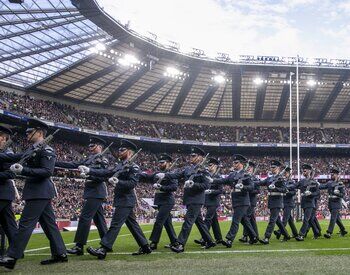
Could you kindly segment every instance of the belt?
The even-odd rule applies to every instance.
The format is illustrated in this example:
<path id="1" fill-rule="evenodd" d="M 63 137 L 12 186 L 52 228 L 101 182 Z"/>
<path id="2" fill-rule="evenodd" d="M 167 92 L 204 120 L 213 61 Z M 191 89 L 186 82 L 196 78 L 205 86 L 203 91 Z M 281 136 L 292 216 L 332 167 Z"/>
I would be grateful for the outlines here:
<path id="1" fill-rule="evenodd" d="M 238 193 L 242 192 L 242 189 L 235 189 L 237 188 L 233 189 L 232 193 Z"/>
<path id="2" fill-rule="evenodd" d="M 155 193 L 165 193 L 165 192 L 160 190 L 156 190 Z"/>
<path id="3" fill-rule="evenodd" d="M 283 196 L 284 194 L 280 192 L 268 192 L 268 195 L 271 196 Z"/>
<path id="4" fill-rule="evenodd" d="M 333 195 L 329 195 L 328 198 L 335 199 L 340 199 L 340 197 Z"/>

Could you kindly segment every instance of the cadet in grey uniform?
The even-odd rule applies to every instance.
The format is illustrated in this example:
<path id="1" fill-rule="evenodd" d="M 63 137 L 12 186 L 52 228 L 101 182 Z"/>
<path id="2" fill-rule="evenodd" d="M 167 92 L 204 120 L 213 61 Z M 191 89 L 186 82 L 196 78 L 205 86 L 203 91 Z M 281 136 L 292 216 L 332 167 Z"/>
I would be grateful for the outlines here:
<path id="1" fill-rule="evenodd" d="M 35 226 L 39 222 L 45 234 L 49 238 L 52 257 L 51 259 L 42 261 L 41 264 L 49 264 L 68 261 L 65 245 L 58 229 L 54 212 L 51 201 L 56 195 L 55 187 L 50 178 L 54 171 L 56 156 L 54 150 L 47 145 L 43 146 L 40 145 L 44 138 L 49 127 L 40 120 L 32 119 L 28 119 L 28 128 L 26 132 L 28 141 L 33 144 L 30 148 L 23 153 L 15 154 L 0 154 L 0 162 L 11 162 L 16 164 L 11 165 L 10 170 L 15 173 L 26 177 L 22 199 L 26 201 L 19 223 L 19 228 L 14 237 L 14 240 L 8 249 L 7 256 L 0 260 L 0 266 L 5 266 L 6 268 L 13 269 L 16 263 L 17 259 L 21 258 L 28 243 Z M 23 164 L 19 163 L 23 157 L 29 158 Z"/>
<path id="2" fill-rule="evenodd" d="M 250 189 L 249 195 L 250 201 L 250 206 L 248 209 L 247 213 L 247 217 L 251 224 L 255 232 L 257 238 L 259 239 L 258 227 L 257 226 L 255 214 L 255 209 L 257 205 L 257 197 L 260 192 L 259 180 L 255 175 L 256 165 L 253 161 L 248 161 L 248 165 L 247 172 L 250 176 L 253 183 L 253 187 L 251 191 Z M 247 228 L 243 222 L 242 224 L 244 227 L 243 236 L 239 241 L 244 243 L 248 243 L 249 232 Z"/>
<path id="3" fill-rule="evenodd" d="M 177 241 L 177 238 L 172 222 L 171 210 L 175 204 L 175 199 L 173 193 L 177 190 L 178 184 L 177 180 L 166 177 L 161 180 L 156 176 L 157 172 L 151 174 L 143 173 L 140 174 L 140 180 L 153 183 L 153 187 L 155 188 L 155 192 L 154 205 L 157 206 L 158 212 L 153 228 L 150 238 L 150 247 L 152 250 L 156 250 L 160 239 L 163 227 L 164 226 L 170 240 L 171 245 L 176 245 Z M 158 158 L 158 166 L 159 170 L 158 172 L 165 173 L 169 170 L 172 160 L 171 156 L 167 154 L 163 153 Z"/>
<path id="4" fill-rule="evenodd" d="M 247 216 L 248 210 L 250 206 L 250 202 L 249 193 L 253 188 L 253 183 L 249 174 L 244 171 L 244 166 L 247 162 L 247 159 L 241 155 L 237 154 L 233 156 L 233 165 L 234 171 L 229 174 L 226 178 L 214 179 L 213 183 L 218 184 L 223 184 L 232 186 L 233 188 L 231 195 L 233 212 L 232 217 L 232 221 L 230 229 L 226 236 L 225 244 L 227 248 L 231 248 L 239 228 L 239 224 L 242 222 L 247 229 L 248 230 L 252 245 L 258 241 L 257 236 Z"/>
<path id="5" fill-rule="evenodd" d="M 178 244 L 170 247 L 173 252 L 179 253 L 184 252 L 184 248 L 190 234 L 193 224 L 195 223 L 203 238 L 206 244 L 206 250 L 216 245 L 212 240 L 212 238 L 201 216 L 201 208 L 205 201 L 205 190 L 209 189 L 211 180 L 209 172 L 204 167 L 200 167 L 200 165 L 203 161 L 205 153 L 200 147 L 192 147 L 191 150 L 190 161 L 190 165 L 185 167 L 183 170 L 177 172 L 162 174 L 163 173 L 158 174 L 158 178 L 167 177 L 171 179 L 185 179 L 183 200 L 183 204 L 187 206 L 187 210 L 181 230 L 178 236 Z"/>
<path id="6" fill-rule="evenodd" d="M 109 183 L 115 185 L 114 202 L 115 209 L 112 218 L 110 227 L 100 242 L 101 247 L 96 249 L 91 247 L 87 248 L 88 253 L 100 259 L 104 259 L 108 252 L 112 251 L 113 246 L 119 234 L 121 227 L 125 223 L 138 244 L 140 248 L 138 252 L 131 254 L 136 255 L 148 254 L 152 251 L 149 246 L 146 238 L 137 222 L 135 215 L 133 211 L 137 200 L 136 196 L 135 189 L 139 181 L 139 166 L 134 163 L 130 163 L 129 160 L 133 155 L 137 149 L 137 146 L 133 143 L 127 140 L 121 140 L 121 142 L 117 152 L 115 151 L 115 147 L 111 148 L 112 154 L 117 158 L 119 158 L 120 162 L 116 164 L 116 166 L 109 169 L 96 169 L 83 166 L 80 167 L 81 172 L 90 176 L 102 177 L 107 178 Z"/>
<path id="7" fill-rule="evenodd" d="M 296 238 L 297 241 L 304 241 L 305 236 L 310 226 L 312 226 L 315 234 L 319 234 L 318 230 L 317 230 L 315 225 L 313 225 L 313 221 L 312 216 L 316 207 L 315 202 L 315 198 L 320 195 L 319 187 L 319 183 L 311 178 L 312 166 L 308 164 L 303 164 L 302 166 L 304 178 L 299 181 L 296 186 L 297 189 L 300 189 L 301 193 L 301 206 L 304 212 L 303 221 L 302 226 L 299 231 L 299 235 Z"/>
<path id="8" fill-rule="evenodd" d="M 212 227 L 213 234 L 217 244 L 225 244 L 223 240 L 219 223 L 218 219 L 217 210 L 220 205 L 220 198 L 223 193 L 223 186 L 220 184 L 210 183 L 210 189 L 205 190 L 205 203 L 204 205 L 206 209 L 206 213 L 204 221 L 209 231 Z M 221 178 L 220 169 L 220 161 L 215 158 L 208 158 L 208 170 L 210 175 L 213 179 L 217 178 Z M 205 243 L 203 237 L 199 240 L 195 240 L 195 243 L 205 246 Z"/>
<path id="9" fill-rule="evenodd" d="M 8 239 L 10 245 L 14 239 L 14 235 L 17 230 L 17 225 L 14 214 L 12 208 L 12 203 L 15 199 L 17 190 L 15 188 L 13 178 L 15 178 L 15 174 L 8 170 L 10 164 L 5 163 L 0 163 L 0 223 L 3 230 Z M 8 128 L 0 125 L 0 152 L 7 154 L 13 154 L 12 148 L 4 148 L 4 147 L 10 138 L 12 131 Z"/>
<path id="10" fill-rule="evenodd" d="M 345 194 L 345 188 L 344 184 L 340 180 L 339 172 L 340 174 L 340 169 L 336 167 L 332 167 L 330 172 L 331 174 L 331 180 L 324 184 L 321 184 L 319 187 L 320 190 L 328 190 L 328 207 L 331 214 L 330 220 L 328 228 L 324 237 L 330 239 L 336 223 L 339 227 L 341 236 L 345 236 L 348 232 L 345 229 L 340 217 L 340 211 L 342 207 L 342 200 Z"/>
<path id="11" fill-rule="evenodd" d="M 283 207 L 283 197 L 287 190 L 285 186 L 284 180 L 280 174 L 280 170 L 282 165 L 278 160 L 274 160 L 270 162 L 272 175 L 267 178 L 259 183 L 260 186 L 267 186 L 268 192 L 268 208 L 270 209 L 270 213 L 269 222 L 265 232 L 265 238 L 259 241 L 263 244 L 269 244 L 269 240 L 274 230 L 276 223 L 282 235 L 284 236 L 283 241 L 286 241 L 290 239 L 290 237 L 283 224 L 280 218 L 280 212 Z"/>
<path id="12" fill-rule="evenodd" d="M 289 167 L 285 168 L 286 173 L 285 174 L 286 181 L 285 183 L 287 192 L 283 198 L 283 216 L 282 223 L 286 228 L 287 224 L 290 226 L 292 233 L 292 238 L 296 238 L 298 236 L 298 232 L 294 222 L 294 218 L 293 217 L 292 212 L 296 205 L 295 203 L 296 187 L 296 183 L 291 179 L 290 178 L 291 174 L 291 170 Z M 278 231 L 274 231 L 274 235 L 275 234 L 277 239 L 280 239 L 281 233 L 279 229 Z"/>
<path id="13" fill-rule="evenodd" d="M 82 208 L 74 241 L 77 244 L 72 248 L 67 250 L 67 253 L 77 255 L 83 255 L 84 253 L 83 247 L 86 245 L 90 230 L 91 223 L 92 219 L 98 230 L 101 240 L 107 231 L 107 225 L 104 217 L 103 204 L 107 197 L 107 187 L 104 178 L 89 176 L 86 181 L 83 195 L 84 203 Z M 79 161 L 67 162 L 57 161 L 55 165 L 57 167 L 68 169 L 78 169 L 79 166 L 83 165 L 91 168 L 100 169 L 106 169 L 108 166 L 108 161 L 105 157 L 101 156 L 102 150 L 105 145 L 105 141 L 97 137 L 90 137 L 89 142 L 89 151 L 91 155 L 87 158 Z"/>

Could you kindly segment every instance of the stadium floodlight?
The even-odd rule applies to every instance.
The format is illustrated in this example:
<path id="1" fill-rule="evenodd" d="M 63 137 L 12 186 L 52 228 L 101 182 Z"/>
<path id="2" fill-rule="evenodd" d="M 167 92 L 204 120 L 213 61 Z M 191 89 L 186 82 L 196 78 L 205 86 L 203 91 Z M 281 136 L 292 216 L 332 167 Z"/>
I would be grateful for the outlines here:
<path id="1" fill-rule="evenodd" d="M 124 57 L 119 59 L 118 62 L 120 64 L 124 66 L 131 66 L 135 64 L 140 64 L 140 62 L 135 56 L 128 54 L 127 53 Z"/>
<path id="2" fill-rule="evenodd" d="M 215 75 L 217 76 L 213 76 L 215 77 L 213 78 L 215 82 L 218 82 L 216 83 L 221 84 L 225 82 L 226 80 L 224 76 L 222 75 Z"/>
<path id="3" fill-rule="evenodd" d="M 253 83 L 257 85 L 260 85 L 264 82 L 261 78 L 257 77 L 259 78 L 255 78 L 253 81 Z"/>
<path id="4" fill-rule="evenodd" d="M 98 51 L 105 51 L 106 50 L 106 46 L 105 45 L 101 43 L 97 43 L 94 48 Z"/>
<path id="5" fill-rule="evenodd" d="M 307 84 L 309 87 L 313 87 L 316 86 L 317 82 L 315 80 L 311 79 L 310 78 L 307 82 Z"/>
<path id="6" fill-rule="evenodd" d="M 173 67 L 169 67 L 166 69 L 166 73 L 170 76 L 177 76 L 181 74 L 181 72 L 177 69 Z"/>

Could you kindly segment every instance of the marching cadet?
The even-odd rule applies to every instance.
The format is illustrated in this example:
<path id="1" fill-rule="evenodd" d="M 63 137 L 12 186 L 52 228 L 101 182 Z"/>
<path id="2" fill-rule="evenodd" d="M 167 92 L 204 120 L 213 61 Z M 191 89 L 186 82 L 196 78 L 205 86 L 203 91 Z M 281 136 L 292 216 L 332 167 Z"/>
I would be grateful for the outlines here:
<path id="1" fill-rule="evenodd" d="M 298 241 L 303 241 L 310 226 L 312 226 L 315 234 L 320 234 L 313 223 L 312 215 L 316 206 L 315 203 L 315 199 L 319 194 L 319 183 L 312 179 L 311 173 L 313 169 L 311 165 L 307 164 L 303 164 L 302 166 L 304 178 L 299 181 L 296 186 L 297 189 L 300 189 L 301 193 L 301 207 L 304 213 L 302 227 L 300 228 L 298 236 L 295 239 Z"/>
<path id="2" fill-rule="evenodd" d="M 227 248 L 231 248 L 239 228 L 239 223 L 242 222 L 247 229 L 251 240 L 251 244 L 258 242 L 257 236 L 247 216 L 248 210 L 250 206 L 250 202 L 249 193 L 253 188 L 253 183 L 251 177 L 246 173 L 243 166 L 247 163 L 247 159 L 241 155 L 237 154 L 233 156 L 233 165 L 234 171 L 229 174 L 226 178 L 214 179 L 214 184 L 222 184 L 229 185 L 233 187 L 231 195 L 233 212 L 232 221 L 230 229 L 226 236 L 225 244 Z"/>
<path id="3" fill-rule="evenodd" d="M 275 227 L 276 223 L 282 235 L 284 236 L 283 241 L 286 241 L 290 239 L 290 237 L 283 224 L 280 218 L 279 214 L 283 206 L 283 196 L 286 192 L 286 188 L 283 179 L 281 175 L 281 168 L 282 164 L 277 160 L 271 160 L 270 164 L 272 175 L 267 178 L 259 183 L 260 186 L 267 186 L 268 194 L 268 208 L 270 209 L 270 213 L 269 222 L 267 227 L 265 233 L 264 239 L 259 241 L 263 244 L 269 244 L 269 240 Z"/>
<path id="4" fill-rule="evenodd" d="M 200 147 L 191 147 L 190 164 L 180 171 L 171 173 L 158 173 L 157 175 L 160 179 L 167 177 L 170 179 L 185 179 L 183 200 L 183 204 L 186 205 L 187 210 L 181 230 L 178 236 L 178 244 L 170 247 L 173 252 L 179 253 L 184 252 L 184 248 L 190 234 L 193 224 L 195 223 L 199 230 L 206 244 L 205 248 L 208 249 L 215 246 L 211 236 L 201 216 L 201 208 L 205 201 L 205 190 L 209 190 L 211 180 L 209 172 L 204 167 L 205 157 L 205 153 Z"/>
<path id="5" fill-rule="evenodd" d="M 223 193 L 223 186 L 215 183 L 211 183 L 209 189 L 205 191 L 205 201 L 204 205 L 206 209 L 206 213 L 204 221 L 209 231 L 212 226 L 213 234 L 217 244 L 226 244 L 222 239 L 221 231 L 218 219 L 217 210 L 220 205 L 220 198 Z M 213 179 L 217 178 L 221 178 L 220 171 L 220 161 L 215 158 L 208 158 L 208 170 L 210 175 Z M 205 246 L 205 243 L 203 237 L 199 240 L 195 240 L 195 243 Z"/>
<path id="6" fill-rule="evenodd" d="M 55 152 L 51 147 L 47 145 L 41 146 L 49 127 L 44 122 L 35 119 L 29 119 L 26 133 L 28 141 L 33 144 L 30 148 L 23 153 L 15 154 L 0 154 L 0 162 L 10 162 L 15 164 L 11 165 L 10 170 L 16 174 L 21 175 L 26 177 L 23 193 L 23 200 L 25 200 L 25 205 L 19 223 L 19 230 L 15 233 L 13 242 L 10 245 L 6 256 L 0 260 L 0 265 L 13 270 L 16 263 L 17 259 L 21 258 L 28 243 L 35 226 L 39 222 L 50 243 L 52 258 L 41 262 L 43 265 L 61 262 L 67 262 L 68 260 L 64 243 L 57 226 L 54 212 L 51 201 L 55 197 L 56 193 L 54 185 L 50 178 L 53 174 L 56 157 Z M 26 159 L 23 164 L 23 159 Z"/>
<path id="7" fill-rule="evenodd" d="M 91 176 L 86 179 L 83 197 L 84 202 L 79 219 L 78 225 L 74 240 L 75 244 L 73 248 L 67 250 L 67 253 L 77 255 L 84 255 L 84 245 L 86 245 L 90 230 L 91 223 L 92 219 L 98 230 L 101 240 L 107 231 L 107 225 L 104 217 L 103 204 L 107 197 L 107 189 L 105 179 Z M 104 140 L 97 137 L 90 137 L 88 147 L 91 155 L 87 158 L 79 161 L 67 162 L 57 161 L 55 165 L 57 167 L 68 169 L 77 169 L 79 166 L 84 165 L 91 168 L 103 169 L 108 167 L 108 160 L 101 155 L 105 142 Z"/>
<path id="8" fill-rule="evenodd" d="M 171 245 L 176 245 L 177 241 L 177 238 L 172 222 L 171 210 L 175 204 L 175 199 L 173 193 L 177 190 L 178 184 L 177 180 L 166 177 L 160 180 L 156 176 L 157 173 L 153 173 L 149 175 L 145 173 L 140 173 L 140 179 L 149 182 L 153 183 L 153 186 L 156 191 L 155 192 L 154 205 L 157 206 L 158 212 L 153 228 L 150 238 L 150 247 L 152 250 L 156 250 L 160 239 L 163 227 L 164 226 L 170 240 Z M 165 173 L 168 172 L 172 161 L 172 157 L 167 154 L 163 153 L 158 158 L 158 166 L 159 172 Z"/>
<path id="9" fill-rule="evenodd" d="M 257 196 L 260 192 L 259 180 L 255 175 L 256 165 L 253 161 L 248 161 L 248 167 L 246 171 L 250 176 L 252 180 L 253 184 L 253 186 L 252 191 L 251 189 L 249 193 L 250 203 L 250 207 L 248 208 L 247 215 L 248 219 L 254 230 L 257 238 L 259 239 L 258 227 L 257 226 L 255 214 L 255 209 L 257 205 Z M 239 241 L 244 243 L 248 243 L 249 239 L 248 241 L 249 232 L 245 224 L 241 224 L 244 226 L 243 236 Z"/>
<path id="10" fill-rule="evenodd" d="M 291 170 L 289 167 L 285 168 L 285 175 L 286 183 L 285 181 L 286 189 L 286 193 L 284 197 L 283 195 L 283 214 L 282 223 L 286 228 L 287 224 L 290 226 L 292 233 L 292 238 L 296 238 L 298 236 L 298 232 L 294 222 L 294 218 L 293 217 L 292 212 L 296 205 L 295 202 L 296 188 L 296 184 L 291 178 Z M 274 231 L 274 235 L 275 234 L 277 239 L 280 239 L 281 234 L 280 230 Z"/>
<path id="11" fill-rule="evenodd" d="M 148 254 L 152 251 L 149 246 L 147 240 L 138 224 L 133 210 L 137 201 L 135 189 L 139 181 L 139 166 L 130 161 L 137 150 L 137 146 L 133 143 L 127 140 L 121 140 L 120 145 L 117 151 L 115 151 L 116 147 L 111 148 L 111 151 L 114 157 L 119 158 L 120 161 L 115 167 L 107 169 L 101 169 L 91 168 L 84 166 L 80 166 L 79 169 L 82 173 L 91 176 L 109 178 L 107 181 L 115 186 L 114 201 L 114 205 L 115 209 L 112 218 L 110 227 L 107 232 L 101 240 L 101 247 L 96 249 L 91 247 L 87 248 L 87 252 L 91 255 L 96 257 L 99 259 L 105 259 L 107 252 L 111 252 L 122 226 L 125 223 L 138 244 L 140 248 L 138 252 L 131 254 L 136 255 Z"/>
<path id="12" fill-rule="evenodd" d="M 328 190 L 328 207 L 331 214 L 330 220 L 328 228 L 324 237 L 330 239 L 336 223 L 339 227 L 341 236 L 345 236 L 347 233 L 343 224 L 340 217 L 340 211 L 342 207 L 342 200 L 345 194 L 345 188 L 344 184 L 340 180 L 339 172 L 340 174 L 340 169 L 336 167 L 332 167 L 330 172 L 331 174 L 331 180 L 324 184 L 321 184 L 319 187 L 320 190 Z"/>
<path id="13" fill-rule="evenodd" d="M 13 178 L 15 178 L 15 174 L 12 172 L 7 170 L 10 166 L 10 164 L 0 163 L 0 223 L 3 230 L 8 239 L 10 246 L 14 239 L 14 235 L 17 230 L 17 225 L 13 211 L 12 206 L 12 201 L 15 200 L 17 191 L 14 184 Z M 12 148 L 5 148 L 10 139 L 12 132 L 9 128 L 0 125 L 0 150 L 4 153 L 9 154 L 13 154 Z"/>

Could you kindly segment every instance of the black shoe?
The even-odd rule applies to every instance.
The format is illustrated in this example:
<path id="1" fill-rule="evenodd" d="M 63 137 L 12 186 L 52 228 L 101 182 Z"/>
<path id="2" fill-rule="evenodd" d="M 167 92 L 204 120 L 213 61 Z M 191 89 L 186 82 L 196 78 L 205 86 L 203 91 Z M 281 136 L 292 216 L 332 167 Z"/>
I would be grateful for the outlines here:
<path id="1" fill-rule="evenodd" d="M 224 241 L 224 245 L 228 248 L 232 248 L 233 241 L 229 239 L 227 239 Z"/>
<path id="2" fill-rule="evenodd" d="M 259 238 L 258 237 L 254 237 L 254 238 L 249 240 L 249 244 L 251 245 L 255 244 L 259 242 Z"/>
<path id="3" fill-rule="evenodd" d="M 179 244 L 175 246 L 171 246 L 170 248 L 173 252 L 177 253 L 181 253 L 184 252 L 184 246 L 181 244 Z"/>
<path id="4" fill-rule="evenodd" d="M 286 237 L 285 235 L 281 241 L 284 242 L 288 241 L 292 238 L 288 235 L 286 235 Z"/>
<path id="5" fill-rule="evenodd" d="M 277 239 L 278 241 L 280 239 L 281 235 L 282 234 L 278 231 L 275 231 L 273 232 Z"/>
<path id="6" fill-rule="evenodd" d="M 41 261 L 40 264 L 43 265 L 48 265 L 58 263 L 68 262 L 68 258 L 66 254 L 61 254 L 63 255 L 58 255 L 52 256 L 52 258 L 45 260 Z"/>
<path id="7" fill-rule="evenodd" d="M 340 235 L 343 237 L 347 234 L 349 233 L 345 230 L 344 230 L 340 232 Z"/>
<path id="8" fill-rule="evenodd" d="M 180 244 L 176 241 L 176 242 L 169 244 L 165 245 L 164 248 L 171 248 L 172 246 L 176 246 Z"/>
<path id="9" fill-rule="evenodd" d="M 97 248 L 97 249 L 90 247 L 88 247 L 87 250 L 87 252 L 91 255 L 96 257 L 101 260 L 105 259 L 107 254 L 107 250 L 103 247 Z"/>
<path id="10" fill-rule="evenodd" d="M 291 238 L 295 238 L 294 239 L 298 237 L 298 234 L 293 234 Z"/>
<path id="11" fill-rule="evenodd" d="M 224 242 L 221 238 L 221 240 L 216 240 L 216 244 L 218 245 L 221 244 L 225 246 L 225 240 Z"/>
<path id="12" fill-rule="evenodd" d="M 265 239 L 260 239 L 259 242 L 265 245 L 268 245 L 269 243 L 269 239 L 267 238 L 263 238 Z"/>
<path id="13" fill-rule="evenodd" d="M 248 241 L 248 237 L 246 236 L 241 236 L 243 237 L 238 240 L 243 243 L 247 243 Z"/>
<path id="14" fill-rule="evenodd" d="M 201 245 L 201 246 L 205 246 L 206 244 L 204 240 L 202 239 L 198 240 L 194 240 L 195 243 Z"/>
<path id="15" fill-rule="evenodd" d="M 149 246 L 152 251 L 155 250 L 157 250 L 157 243 L 153 242 L 151 242 Z"/>
<path id="16" fill-rule="evenodd" d="M 141 247 L 140 247 L 138 251 L 131 254 L 134 256 L 142 255 L 146 254 L 150 254 L 152 251 L 152 250 L 149 245 L 145 245 Z"/>
<path id="17" fill-rule="evenodd" d="M 8 269 L 14 269 L 14 268 L 16 264 L 17 259 L 10 257 L 9 257 L 5 255 L 5 256 L 2 257 L 0 261 L 0 266 L 3 266 Z"/>
<path id="18" fill-rule="evenodd" d="M 331 234 L 328 232 L 322 236 L 326 237 L 324 238 L 330 239 L 331 238 Z"/>
<path id="19" fill-rule="evenodd" d="M 313 239 L 317 239 L 323 235 L 320 233 L 315 235 L 314 234 Z"/>
<path id="20" fill-rule="evenodd" d="M 216 246 L 216 243 L 211 241 L 212 242 L 208 242 L 202 247 L 205 249 L 209 249 Z"/>
<path id="21" fill-rule="evenodd" d="M 304 241 L 304 237 L 300 235 L 294 238 L 296 239 L 296 240 L 300 242 L 300 241 Z"/>
<path id="22" fill-rule="evenodd" d="M 72 248 L 70 249 L 67 249 L 67 253 L 70 254 L 79 256 L 84 255 L 84 252 L 83 247 L 77 245 Z"/>

